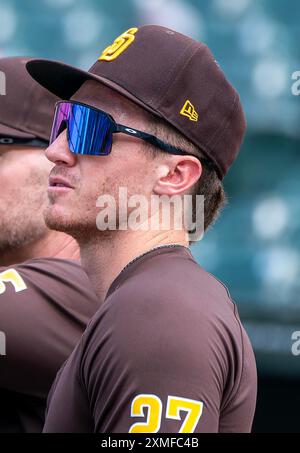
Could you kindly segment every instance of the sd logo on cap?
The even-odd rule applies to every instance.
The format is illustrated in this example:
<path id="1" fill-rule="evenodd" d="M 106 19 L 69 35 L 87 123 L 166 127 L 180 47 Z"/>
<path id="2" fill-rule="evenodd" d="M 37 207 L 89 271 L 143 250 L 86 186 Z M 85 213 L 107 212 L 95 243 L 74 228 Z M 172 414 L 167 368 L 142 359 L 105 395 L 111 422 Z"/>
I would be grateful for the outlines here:
<path id="1" fill-rule="evenodd" d="M 138 30 L 138 28 L 131 28 L 125 32 L 115 39 L 114 43 L 106 48 L 101 55 L 98 60 L 101 61 L 101 60 L 106 61 L 111 61 L 117 58 L 120 54 L 126 50 L 129 45 L 133 42 L 135 38 L 135 34 Z"/>

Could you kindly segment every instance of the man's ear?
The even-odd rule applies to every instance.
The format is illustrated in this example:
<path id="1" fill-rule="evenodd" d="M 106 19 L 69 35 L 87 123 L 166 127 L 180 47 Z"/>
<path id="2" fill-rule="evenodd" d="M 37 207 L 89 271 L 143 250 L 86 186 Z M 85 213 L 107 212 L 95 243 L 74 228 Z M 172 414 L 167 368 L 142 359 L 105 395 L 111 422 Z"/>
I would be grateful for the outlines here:
<path id="1" fill-rule="evenodd" d="M 168 165 L 164 164 L 163 167 L 164 171 L 161 171 L 154 187 L 154 193 L 160 195 L 178 195 L 186 193 L 199 179 L 202 173 L 202 165 L 199 159 L 193 156 L 188 155 L 186 156 L 173 156 L 169 161 Z"/>

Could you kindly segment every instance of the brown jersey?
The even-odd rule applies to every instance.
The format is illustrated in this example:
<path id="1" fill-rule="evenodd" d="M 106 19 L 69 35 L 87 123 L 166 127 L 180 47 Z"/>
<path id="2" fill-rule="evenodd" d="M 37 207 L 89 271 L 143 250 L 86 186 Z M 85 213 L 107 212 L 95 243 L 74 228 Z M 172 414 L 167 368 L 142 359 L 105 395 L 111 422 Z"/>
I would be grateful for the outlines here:
<path id="1" fill-rule="evenodd" d="M 236 307 L 224 286 L 199 266 L 188 249 L 180 246 L 158 248 L 143 255 L 132 262 L 119 274 L 110 287 L 104 302 L 88 326 L 81 340 L 61 369 L 50 392 L 44 432 L 118 432 L 171 433 L 198 432 L 250 432 L 255 409 L 257 380 L 255 360 L 249 340 L 241 324 Z"/>
<path id="2" fill-rule="evenodd" d="M 35 259 L 7 268 L 0 268 L 0 339 L 5 339 L 5 346 L 3 340 L 0 358 L 0 432 L 42 432 L 47 396 L 57 372 L 74 348 L 90 319 L 95 313 L 100 304 L 91 286 L 90 281 L 78 262 L 69 260 L 46 258 L 48 259 Z"/>

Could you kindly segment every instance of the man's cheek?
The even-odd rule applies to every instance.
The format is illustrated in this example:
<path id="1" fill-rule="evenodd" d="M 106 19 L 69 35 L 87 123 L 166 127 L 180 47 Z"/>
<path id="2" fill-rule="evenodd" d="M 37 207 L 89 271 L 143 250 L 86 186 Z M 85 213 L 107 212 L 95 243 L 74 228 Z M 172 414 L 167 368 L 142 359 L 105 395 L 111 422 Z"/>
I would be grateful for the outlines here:
<path id="1" fill-rule="evenodd" d="M 12 203 L 15 198 L 16 198 L 17 194 L 15 188 L 11 187 L 10 188 L 10 183 L 8 180 L 2 179 L 0 174 L 1 187 L 0 198 L 0 205 L 2 206 L 7 204 L 8 203 Z M 16 199 L 15 202 L 17 201 Z"/>

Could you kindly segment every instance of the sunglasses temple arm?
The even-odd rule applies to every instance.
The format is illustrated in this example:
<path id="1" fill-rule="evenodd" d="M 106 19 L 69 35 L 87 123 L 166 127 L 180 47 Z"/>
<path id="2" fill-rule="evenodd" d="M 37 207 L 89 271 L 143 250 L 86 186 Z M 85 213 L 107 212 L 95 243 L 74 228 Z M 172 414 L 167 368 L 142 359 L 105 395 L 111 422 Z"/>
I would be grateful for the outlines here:
<path id="1" fill-rule="evenodd" d="M 114 127 L 113 132 L 117 133 L 119 132 L 124 133 L 128 135 L 136 137 L 149 143 L 158 148 L 171 154 L 181 155 L 185 155 L 188 154 L 188 153 L 180 149 L 166 143 L 162 141 L 156 137 L 152 135 L 135 129 L 129 128 L 120 124 L 115 124 Z"/>

